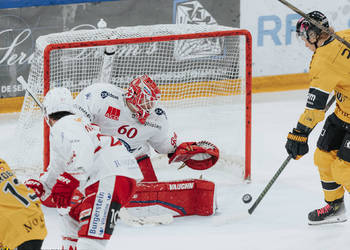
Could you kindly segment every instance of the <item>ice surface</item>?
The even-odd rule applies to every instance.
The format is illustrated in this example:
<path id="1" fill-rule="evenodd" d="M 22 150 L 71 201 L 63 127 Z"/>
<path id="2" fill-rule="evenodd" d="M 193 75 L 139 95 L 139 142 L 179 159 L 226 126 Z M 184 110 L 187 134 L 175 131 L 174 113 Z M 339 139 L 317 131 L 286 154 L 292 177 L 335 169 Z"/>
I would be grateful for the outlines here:
<path id="1" fill-rule="evenodd" d="M 345 250 L 349 249 L 349 241 L 350 226 L 349 222 L 318 226 L 308 226 L 307 221 L 307 212 L 324 205 L 323 196 L 317 170 L 313 163 L 313 152 L 322 124 L 318 125 L 311 135 L 309 141 L 310 153 L 297 161 L 292 160 L 285 169 L 251 216 L 247 211 L 268 182 L 275 173 L 287 156 L 284 148 L 287 134 L 296 124 L 305 104 L 307 90 L 301 91 L 282 92 L 259 94 L 253 94 L 252 151 L 252 182 L 248 184 L 234 181 L 221 181 L 214 171 L 210 175 L 219 179 L 219 183 L 217 188 L 219 209 L 216 215 L 208 217 L 193 216 L 180 218 L 176 218 L 172 224 L 166 225 L 131 227 L 120 222 L 106 249 L 151 250 L 178 249 L 221 250 L 319 250 L 328 249 Z M 2 114 L 0 118 L 0 157 L 5 158 L 10 151 L 15 149 L 8 146 L 12 139 L 15 124 L 18 114 Z M 48 235 L 44 243 L 44 249 L 60 249 L 60 240 L 59 219 L 55 210 L 44 208 L 48 230 Z M 253 202 L 245 205 L 240 198 L 246 193 L 251 193 L 253 197 Z M 174 168 L 166 168 L 162 174 L 167 175 L 174 173 Z M 344 202 L 348 205 L 347 194 Z M 182 175 L 179 170 L 176 175 Z M 182 172 L 185 177 L 187 172 Z"/>

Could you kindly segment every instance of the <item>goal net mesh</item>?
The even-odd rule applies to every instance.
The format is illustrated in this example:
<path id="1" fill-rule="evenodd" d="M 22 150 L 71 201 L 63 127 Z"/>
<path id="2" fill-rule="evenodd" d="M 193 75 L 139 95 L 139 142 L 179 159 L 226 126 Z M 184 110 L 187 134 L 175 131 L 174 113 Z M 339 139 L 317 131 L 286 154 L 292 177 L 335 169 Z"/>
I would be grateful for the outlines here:
<path id="1" fill-rule="evenodd" d="M 251 60 L 246 52 L 250 45 L 246 31 L 223 26 L 211 25 L 177 25 L 156 25 L 72 31 L 42 36 L 37 39 L 35 51 L 28 80 L 29 87 L 41 101 L 50 88 L 63 86 L 69 88 L 74 96 L 87 86 L 99 82 L 107 82 L 125 89 L 134 77 L 145 74 L 149 75 L 158 85 L 162 93 L 160 104 L 167 110 L 170 127 L 176 131 L 180 139 L 194 141 L 202 139 L 209 140 L 219 147 L 221 155 L 218 165 L 223 165 L 230 168 L 235 164 L 246 179 L 250 177 L 250 70 Z M 29 174 L 42 172 L 47 152 L 43 153 L 48 134 L 42 135 L 45 125 L 39 108 L 30 96 L 26 94 L 18 124 L 17 132 L 18 153 L 11 160 L 15 169 Z M 153 161 L 157 165 L 167 165 L 166 161 L 154 153 Z"/>

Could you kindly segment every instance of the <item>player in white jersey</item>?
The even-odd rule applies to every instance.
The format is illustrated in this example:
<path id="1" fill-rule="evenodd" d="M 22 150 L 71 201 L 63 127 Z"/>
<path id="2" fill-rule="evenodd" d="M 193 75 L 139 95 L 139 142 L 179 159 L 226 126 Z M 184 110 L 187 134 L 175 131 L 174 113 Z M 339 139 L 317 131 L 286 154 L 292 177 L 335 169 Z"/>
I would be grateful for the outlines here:
<path id="1" fill-rule="evenodd" d="M 69 214 L 64 216 L 65 229 L 70 230 L 64 233 L 65 237 L 76 239 L 61 249 L 104 249 L 113 232 L 119 209 L 129 202 L 136 189 L 136 179 L 143 178 L 134 158 L 130 155 L 122 144 L 117 138 L 102 135 L 98 126 L 92 125 L 73 113 L 73 99 L 68 89 L 64 88 L 56 88 L 49 91 L 43 102 L 46 120 L 50 127 L 50 163 L 47 172 L 37 180 L 31 179 L 25 184 L 35 190 L 38 196 L 44 201 L 49 196 L 59 209 L 69 207 L 73 193 L 76 188 L 84 194 L 82 201 L 77 205 L 71 208 Z"/>
<path id="2" fill-rule="evenodd" d="M 181 216 L 194 214 L 207 215 L 213 214 L 215 210 L 213 205 L 214 185 L 203 180 L 199 180 L 164 182 L 159 183 L 149 157 L 151 146 L 158 154 L 169 154 L 169 163 L 180 161 L 185 162 L 187 166 L 199 170 L 206 169 L 214 165 L 219 155 L 218 150 L 213 144 L 206 142 L 184 142 L 177 146 L 177 136 L 175 132 L 169 131 L 169 125 L 165 111 L 157 105 L 161 97 L 161 93 L 156 83 L 147 74 L 133 79 L 126 92 L 114 85 L 103 83 L 92 84 L 81 91 L 75 99 L 75 107 L 78 113 L 88 118 L 90 122 L 98 124 L 101 128 L 102 133 L 116 136 L 136 158 L 144 178 L 142 184 L 138 184 L 137 193 L 127 207 L 162 206 L 169 209 L 169 213 Z M 150 199 L 154 194 L 162 191 L 162 199 Z M 177 189 L 171 187 L 191 187 L 189 192 L 182 192 L 181 188 Z M 208 197 L 200 200 L 193 201 L 193 197 Z M 165 196 L 166 190 L 170 191 Z M 200 195 L 206 192 L 210 194 Z"/>

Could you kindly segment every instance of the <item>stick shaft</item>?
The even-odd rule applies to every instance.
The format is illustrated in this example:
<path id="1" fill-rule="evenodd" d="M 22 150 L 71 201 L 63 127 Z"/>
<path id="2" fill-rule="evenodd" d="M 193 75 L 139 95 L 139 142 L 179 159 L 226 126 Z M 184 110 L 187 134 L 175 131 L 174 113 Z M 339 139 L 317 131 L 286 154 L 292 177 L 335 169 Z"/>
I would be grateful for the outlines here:
<path id="1" fill-rule="evenodd" d="M 251 207 L 248 209 L 248 213 L 251 214 L 252 214 L 255 209 L 266 194 L 284 169 L 292 158 L 292 157 L 290 154 L 282 164 L 281 166 L 277 171 L 269 182 Z"/>
<path id="2" fill-rule="evenodd" d="M 34 93 L 32 93 L 32 92 L 24 78 L 21 76 L 20 75 L 17 79 L 18 82 L 22 84 L 23 88 L 25 89 L 35 102 L 40 108 L 43 113 L 43 108 L 42 104 L 39 99 L 38 99 Z"/>
<path id="3" fill-rule="evenodd" d="M 336 34 L 332 31 L 329 28 L 325 27 L 318 22 L 311 18 L 305 13 L 296 7 L 285 0 L 277 0 L 280 2 L 297 13 L 298 14 L 303 17 L 308 21 L 314 25 L 318 28 L 327 33 L 342 43 L 350 49 L 350 43 Z"/>

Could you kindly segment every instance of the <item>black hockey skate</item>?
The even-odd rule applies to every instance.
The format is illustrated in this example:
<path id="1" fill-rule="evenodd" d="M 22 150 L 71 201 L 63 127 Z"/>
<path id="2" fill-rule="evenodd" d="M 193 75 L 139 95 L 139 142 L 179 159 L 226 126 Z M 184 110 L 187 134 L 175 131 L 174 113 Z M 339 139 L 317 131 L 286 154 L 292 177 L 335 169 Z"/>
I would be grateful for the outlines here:
<path id="1" fill-rule="evenodd" d="M 325 206 L 322 208 L 314 210 L 308 214 L 309 224 L 310 225 L 315 225 L 333 223 L 338 223 L 347 221 L 345 206 L 343 201 L 339 202 L 330 202 Z"/>

